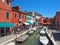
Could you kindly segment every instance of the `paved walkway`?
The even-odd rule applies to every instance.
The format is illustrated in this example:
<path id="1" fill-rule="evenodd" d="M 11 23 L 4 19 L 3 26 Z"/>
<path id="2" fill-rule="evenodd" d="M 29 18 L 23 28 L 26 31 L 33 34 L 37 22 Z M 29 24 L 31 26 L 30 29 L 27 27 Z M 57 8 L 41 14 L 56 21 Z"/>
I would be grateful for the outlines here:
<path id="1" fill-rule="evenodd" d="M 0 38 L 0 45 L 3 45 L 15 39 L 16 39 L 17 36 L 17 38 L 27 33 L 29 31 L 24 31 L 23 33 L 19 34 L 14 34 L 6 36 Z"/>
<path id="2" fill-rule="evenodd" d="M 49 29 L 48 28 L 48 32 L 51 38 L 55 41 L 56 45 L 60 45 L 60 31 Z"/>
<path id="3" fill-rule="evenodd" d="M 6 36 L 0 38 L 0 45 L 3 45 L 19 37 L 25 34 L 29 31 L 33 29 L 31 27 L 29 30 L 21 31 L 21 33 L 19 34 L 13 34 Z"/>

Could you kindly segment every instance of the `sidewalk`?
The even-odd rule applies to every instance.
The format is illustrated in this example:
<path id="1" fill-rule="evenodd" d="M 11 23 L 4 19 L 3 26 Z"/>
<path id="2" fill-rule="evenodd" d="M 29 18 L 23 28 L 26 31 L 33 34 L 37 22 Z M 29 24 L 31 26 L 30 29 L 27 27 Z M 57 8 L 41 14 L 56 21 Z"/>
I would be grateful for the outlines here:
<path id="1" fill-rule="evenodd" d="M 24 33 L 19 34 L 14 34 L 6 36 L 0 38 L 0 45 L 3 45 L 15 39 L 16 39 L 16 35 L 17 35 L 17 38 L 27 33 L 28 31 L 29 30 L 22 32 Z"/>
<path id="2" fill-rule="evenodd" d="M 51 39 L 53 40 L 56 45 L 60 45 L 60 32 L 56 30 L 54 30 L 48 29 L 48 34 L 49 34 Z"/>

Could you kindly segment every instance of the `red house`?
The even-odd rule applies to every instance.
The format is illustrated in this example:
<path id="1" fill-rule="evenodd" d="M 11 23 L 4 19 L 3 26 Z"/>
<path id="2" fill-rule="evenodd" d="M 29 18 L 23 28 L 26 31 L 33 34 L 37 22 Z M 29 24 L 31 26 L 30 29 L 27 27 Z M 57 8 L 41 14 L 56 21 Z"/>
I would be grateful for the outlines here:
<path id="1" fill-rule="evenodd" d="M 43 23 L 43 16 L 42 15 L 38 16 L 40 17 L 39 24 L 42 25 Z"/>
<path id="2" fill-rule="evenodd" d="M 20 14 L 18 13 L 22 10 L 19 9 L 22 9 L 18 6 L 14 7 L 12 7 L 12 16 L 11 21 L 12 23 L 16 24 L 20 21 L 17 20 L 20 18 Z"/>
<path id="3" fill-rule="evenodd" d="M 0 36 L 2 36 L 10 34 L 11 28 L 9 27 L 13 27 L 13 23 L 11 21 L 12 16 L 11 18 L 12 15 L 12 11 L 11 13 L 12 9 L 12 0 L 0 0 Z"/>
<path id="4" fill-rule="evenodd" d="M 51 20 L 50 18 L 43 18 L 43 25 L 47 26 L 48 24 L 48 26 L 51 25 L 52 25 Z"/>
<path id="5" fill-rule="evenodd" d="M 54 18 L 55 24 L 55 28 L 58 30 L 60 30 L 60 12 L 56 12 L 56 14 Z"/>

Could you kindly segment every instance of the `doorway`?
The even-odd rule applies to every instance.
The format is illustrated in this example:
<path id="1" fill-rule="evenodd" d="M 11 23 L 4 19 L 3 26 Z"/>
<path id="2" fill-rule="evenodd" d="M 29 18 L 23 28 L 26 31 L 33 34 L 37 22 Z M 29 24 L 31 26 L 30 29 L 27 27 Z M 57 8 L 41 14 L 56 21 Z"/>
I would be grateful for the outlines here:
<path id="1" fill-rule="evenodd" d="M 1 36 L 4 36 L 4 28 L 1 28 Z"/>

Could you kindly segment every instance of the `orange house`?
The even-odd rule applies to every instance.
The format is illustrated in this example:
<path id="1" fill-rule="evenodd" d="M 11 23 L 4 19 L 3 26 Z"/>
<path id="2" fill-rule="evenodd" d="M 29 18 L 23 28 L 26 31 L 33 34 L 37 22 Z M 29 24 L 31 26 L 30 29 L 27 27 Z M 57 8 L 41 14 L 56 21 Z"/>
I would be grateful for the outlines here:
<path id="1" fill-rule="evenodd" d="M 2 36 L 10 34 L 11 29 L 10 31 L 11 28 L 9 28 L 14 26 L 12 22 L 11 21 L 12 16 L 11 18 L 12 14 L 12 11 L 11 13 L 12 9 L 12 0 L 0 0 L 0 36 Z"/>
<path id="2" fill-rule="evenodd" d="M 15 24 L 16 24 L 20 21 L 18 21 L 19 17 L 20 7 L 18 6 L 14 7 L 12 9 L 12 15 L 11 22 Z"/>
<path id="3" fill-rule="evenodd" d="M 19 13 L 15 11 L 12 11 L 12 15 L 11 22 L 15 24 L 18 23 L 18 19 Z"/>
<path id="4" fill-rule="evenodd" d="M 11 14 L 12 4 L 12 0 L 7 1 L 9 0 L 0 0 L 0 22 L 11 22 L 11 15 L 12 13 Z"/>

